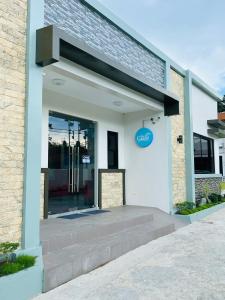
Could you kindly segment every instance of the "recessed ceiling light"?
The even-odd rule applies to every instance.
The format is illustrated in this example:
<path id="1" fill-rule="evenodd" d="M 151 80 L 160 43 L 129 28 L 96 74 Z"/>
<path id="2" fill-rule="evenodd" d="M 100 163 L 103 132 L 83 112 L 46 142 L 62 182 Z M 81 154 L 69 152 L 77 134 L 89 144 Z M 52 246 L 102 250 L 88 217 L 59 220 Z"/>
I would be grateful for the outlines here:
<path id="1" fill-rule="evenodd" d="M 123 102 L 122 104 L 122 101 L 113 101 L 113 105 L 117 106 L 118 107 L 122 106 Z"/>
<path id="2" fill-rule="evenodd" d="M 57 86 L 61 86 L 65 84 L 65 80 L 58 78 L 54 78 L 53 80 L 52 78 L 52 83 Z"/>

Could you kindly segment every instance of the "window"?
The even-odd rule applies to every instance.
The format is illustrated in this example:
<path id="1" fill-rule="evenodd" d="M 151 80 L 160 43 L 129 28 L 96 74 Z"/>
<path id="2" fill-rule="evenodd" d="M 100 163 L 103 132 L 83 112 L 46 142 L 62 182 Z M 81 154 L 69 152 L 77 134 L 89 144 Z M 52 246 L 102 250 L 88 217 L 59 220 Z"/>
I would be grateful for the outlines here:
<path id="1" fill-rule="evenodd" d="M 194 155 L 195 173 L 198 174 L 202 174 L 213 173 L 215 172 L 214 163 L 214 143 L 213 139 L 208 138 L 197 134 L 194 134 Z"/>
<path id="2" fill-rule="evenodd" d="M 220 155 L 219 158 L 219 164 L 220 174 L 224 175 L 223 174 L 223 156 Z"/>
<path id="3" fill-rule="evenodd" d="M 116 132 L 109 131 L 107 132 L 108 146 L 108 169 L 118 169 L 118 133 Z"/>

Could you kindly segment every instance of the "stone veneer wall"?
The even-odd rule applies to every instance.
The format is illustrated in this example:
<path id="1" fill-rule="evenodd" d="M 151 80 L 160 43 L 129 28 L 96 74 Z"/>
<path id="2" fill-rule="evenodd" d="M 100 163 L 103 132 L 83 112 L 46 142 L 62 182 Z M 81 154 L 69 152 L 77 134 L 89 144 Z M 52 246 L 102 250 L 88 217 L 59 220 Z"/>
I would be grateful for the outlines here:
<path id="1" fill-rule="evenodd" d="M 186 200 L 193 200 L 191 199 L 186 199 L 186 195 L 185 162 L 185 145 L 183 140 L 183 144 L 179 144 L 177 141 L 177 137 L 180 135 L 184 136 L 184 78 L 177 73 L 173 70 L 170 71 L 171 81 L 171 91 L 179 97 L 180 103 L 180 114 L 175 116 L 169 117 L 171 118 L 172 140 L 172 171 L 173 193 L 173 203 L 175 204 L 179 202 L 182 202 Z"/>
<path id="2" fill-rule="evenodd" d="M 103 173 L 101 174 L 102 178 L 101 177 L 102 187 L 102 197 L 101 195 L 102 203 L 102 208 L 107 208 L 119 206 L 123 205 L 123 174 L 121 173 L 116 173 L 112 172 L 114 173 Z"/>
<path id="3" fill-rule="evenodd" d="M 2 0 L 0 3 L 0 192 L 0 242 L 11 241 L 21 241 L 22 210 L 23 188 L 24 156 L 24 118 L 25 96 L 25 69 L 26 35 L 26 26 L 27 4 L 27 0 L 16 0 L 12 1 Z"/>
<path id="4" fill-rule="evenodd" d="M 203 191 L 204 185 L 207 185 L 209 187 L 210 191 L 210 193 L 219 193 L 219 184 L 222 180 L 222 177 L 208 177 L 206 178 L 195 178 L 195 189 L 196 199 L 200 198 L 202 197 L 202 193 Z"/>
<path id="5" fill-rule="evenodd" d="M 99 13 L 93 9 L 91 9 L 83 0 L 66 0 L 62 1 L 58 0 L 45 0 L 45 26 L 54 24 L 68 33 L 73 36 L 75 36 L 83 41 L 93 48 L 98 50 L 121 64 L 131 70 L 138 75 L 140 74 L 163 88 L 165 85 L 165 62 L 161 59 L 121 30 Z"/>

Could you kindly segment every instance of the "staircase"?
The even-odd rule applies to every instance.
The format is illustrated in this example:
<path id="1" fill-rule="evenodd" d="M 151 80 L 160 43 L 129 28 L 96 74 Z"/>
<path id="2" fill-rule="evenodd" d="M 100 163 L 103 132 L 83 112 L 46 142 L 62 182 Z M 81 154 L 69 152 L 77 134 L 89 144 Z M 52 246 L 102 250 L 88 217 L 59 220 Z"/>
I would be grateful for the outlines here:
<path id="1" fill-rule="evenodd" d="M 175 218 L 155 208 L 151 208 L 132 206 L 125 206 L 111 209 L 108 211 L 93 215 L 82 214 L 79 218 L 71 219 L 56 218 L 43 221 L 41 225 L 41 237 L 43 250 L 44 270 L 44 293 L 66 282 L 103 265 L 136 248 L 162 236 L 166 235 L 174 231 L 177 226 L 184 226 L 180 223 Z"/>

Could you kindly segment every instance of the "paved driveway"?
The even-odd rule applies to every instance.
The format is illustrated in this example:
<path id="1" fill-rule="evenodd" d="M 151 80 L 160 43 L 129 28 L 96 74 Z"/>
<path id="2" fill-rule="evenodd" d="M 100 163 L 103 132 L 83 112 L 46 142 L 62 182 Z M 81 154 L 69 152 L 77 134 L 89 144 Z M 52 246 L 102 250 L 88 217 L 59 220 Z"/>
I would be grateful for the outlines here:
<path id="1" fill-rule="evenodd" d="M 204 300 L 225 299 L 225 209 L 223 209 L 200 222 L 198 222 L 180 229 L 174 233 L 149 243 L 90 273 L 82 276 L 54 290 L 40 296 L 35 300 L 137 300 L 141 299 L 152 300 L 183 300 Z"/>

